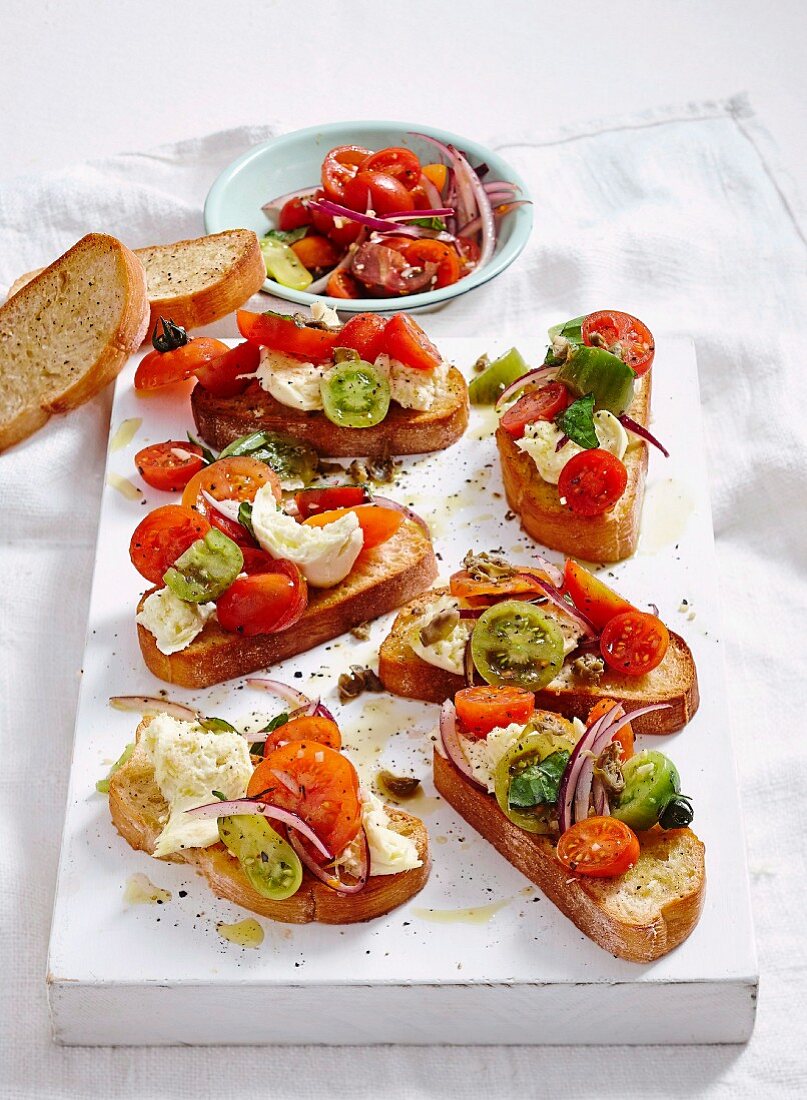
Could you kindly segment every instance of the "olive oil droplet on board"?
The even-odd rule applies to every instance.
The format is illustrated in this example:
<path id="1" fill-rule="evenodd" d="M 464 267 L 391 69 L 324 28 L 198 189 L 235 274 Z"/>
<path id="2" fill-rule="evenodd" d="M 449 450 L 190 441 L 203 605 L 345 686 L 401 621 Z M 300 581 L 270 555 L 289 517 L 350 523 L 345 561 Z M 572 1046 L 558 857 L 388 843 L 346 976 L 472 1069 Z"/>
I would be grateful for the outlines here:
<path id="1" fill-rule="evenodd" d="M 145 874 L 137 873 L 130 876 L 127 880 L 124 892 L 123 899 L 126 905 L 149 904 L 160 904 L 169 902 L 172 897 L 171 892 L 161 888 L 152 883 Z"/>
<path id="2" fill-rule="evenodd" d="M 215 926 L 220 937 L 235 945 L 247 948 L 258 948 L 264 940 L 264 930 L 257 920 L 249 918 L 242 921 L 231 924 L 220 922 Z"/>

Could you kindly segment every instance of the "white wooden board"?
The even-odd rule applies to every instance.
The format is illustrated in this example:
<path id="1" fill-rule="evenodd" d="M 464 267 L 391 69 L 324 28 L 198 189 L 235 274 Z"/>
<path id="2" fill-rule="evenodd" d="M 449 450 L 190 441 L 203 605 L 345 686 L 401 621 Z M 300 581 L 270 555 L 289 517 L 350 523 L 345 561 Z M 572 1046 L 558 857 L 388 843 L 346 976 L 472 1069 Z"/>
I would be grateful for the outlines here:
<path id="1" fill-rule="evenodd" d="M 134 470 L 133 453 L 150 442 L 182 437 L 192 423 L 187 400 L 135 397 L 132 387 L 134 360 L 117 381 L 105 488 L 47 977 L 55 1040 L 64 1044 L 247 1043 L 674 1043 L 743 1041 L 753 1027 L 757 976 L 740 810 L 728 725 L 716 573 L 694 349 L 687 338 L 659 339 L 654 375 L 653 428 L 673 453 L 669 462 L 652 452 L 640 547 L 634 559 L 608 570 L 605 578 L 639 606 L 656 603 L 664 620 L 688 639 L 697 663 L 703 702 L 690 726 L 669 738 L 644 738 L 674 757 L 696 809 L 695 827 L 707 847 L 708 892 L 702 920 L 690 939 L 670 955 L 647 967 L 616 960 L 587 939 L 436 796 L 430 778 L 431 735 L 438 708 L 385 695 L 367 695 L 342 708 L 335 697 L 336 678 L 349 662 L 372 663 L 392 616 L 378 622 L 366 643 L 348 636 L 284 663 L 273 674 L 323 698 L 337 715 L 353 759 L 371 777 L 381 765 L 421 775 L 426 793 L 413 809 L 427 820 L 435 865 L 426 889 L 408 905 L 370 924 L 343 927 L 282 925 L 261 919 L 265 937 L 260 948 L 241 948 L 221 938 L 216 927 L 251 915 L 215 897 L 187 867 L 162 863 L 129 849 L 111 826 L 105 799 L 94 786 L 133 735 L 137 718 L 108 708 L 111 694 L 155 694 L 160 688 L 206 712 L 231 719 L 276 710 L 268 697 L 235 681 L 196 693 L 165 686 L 145 670 L 136 641 L 134 607 L 144 583 L 129 564 L 127 549 L 133 528 L 147 510 L 172 498 L 144 487 Z M 529 561 L 532 544 L 506 515 L 489 412 L 474 411 L 465 439 L 447 452 L 406 460 L 392 496 L 415 507 L 431 523 L 445 578 L 468 550 L 500 547 L 517 560 Z M 442 352 L 467 372 L 481 351 L 498 352 L 515 342 L 533 362 L 544 352 L 541 340 L 508 338 L 442 340 Z M 163 905 L 126 903 L 126 882 L 137 872 L 172 894 Z M 131 442 L 120 447 L 122 423 L 142 420 Z M 142 490 L 124 495 L 119 478 Z"/>

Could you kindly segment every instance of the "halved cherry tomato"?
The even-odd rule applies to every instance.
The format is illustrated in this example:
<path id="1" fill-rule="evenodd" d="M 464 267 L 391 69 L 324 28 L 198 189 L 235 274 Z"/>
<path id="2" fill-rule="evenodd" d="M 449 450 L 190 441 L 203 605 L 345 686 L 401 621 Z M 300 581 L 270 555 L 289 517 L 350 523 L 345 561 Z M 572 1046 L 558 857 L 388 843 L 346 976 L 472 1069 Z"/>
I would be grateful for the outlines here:
<path id="1" fill-rule="evenodd" d="M 438 267 L 433 287 L 437 289 L 455 283 L 459 280 L 461 272 L 461 263 L 459 255 L 454 247 L 444 242 L 432 239 L 409 240 L 401 250 L 409 263 L 413 266 L 421 267 L 428 262 L 436 263 Z"/>
<path id="2" fill-rule="evenodd" d="M 347 758 L 334 749 L 314 741 L 293 741 L 274 750 L 257 767 L 248 784 L 247 796 L 265 798 L 270 803 L 299 815 L 334 856 L 338 856 L 357 834 L 361 824 L 361 805 L 358 792 L 359 785 L 356 770 Z M 299 793 L 290 790 L 288 785 L 278 778 L 277 771 L 293 779 L 298 786 Z"/>
<path id="3" fill-rule="evenodd" d="M 667 652 L 670 639 L 666 626 L 654 615 L 635 610 L 630 610 L 616 615 L 605 626 L 600 639 L 600 647 L 603 658 L 610 667 L 626 675 L 641 676 L 658 667 Z"/>
<path id="4" fill-rule="evenodd" d="M 526 724 L 535 709 L 535 698 L 532 692 L 521 688 L 506 686 L 490 686 L 486 685 L 461 689 L 455 696 L 456 713 L 464 732 L 481 739 L 497 727 L 505 727 L 512 723 Z"/>
<path id="5" fill-rule="evenodd" d="M 316 361 L 324 361 L 331 357 L 334 347 L 338 346 L 338 337 L 335 332 L 311 327 L 297 322 L 292 317 L 270 312 L 260 314 L 241 309 L 237 313 L 237 323 L 240 332 L 247 340 L 270 348 Z"/>
<path id="6" fill-rule="evenodd" d="M 220 531 L 242 548 L 253 548 L 257 546 L 256 540 L 252 537 L 246 527 L 237 521 L 229 518 L 215 508 L 208 508 L 207 518 L 213 527 Z"/>
<path id="7" fill-rule="evenodd" d="M 319 234 L 310 234 L 300 240 L 292 243 L 291 247 L 302 264 L 309 270 L 331 267 L 338 263 L 342 253 L 335 243 L 327 237 Z"/>
<path id="8" fill-rule="evenodd" d="M 264 570 L 237 578 L 216 603 L 217 619 L 224 630 L 249 637 L 260 634 L 277 633 L 293 625 L 304 612 L 308 602 L 307 585 L 302 573 L 294 563 L 280 559 L 273 562 L 269 570 Z"/>
<path id="9" fill-rule="evenodd" d="M 603 346 L 610 351 L 615 351 L 639 377 L 651 369 L 655 348 L 653 335 L 644 323 L 631 315 L 617 311 L 599 311 L 586 316 L 582 324 L 582 336 L 584 344 L 591 346 Z"/>
<path id="10" fill-rule="evenodd" d="M 418 184 L 421 173 L 421 167 L 420 162 L 416 154 L 410 150 L 402 147 L 388 147 L 370 155 L 360 164 L 360 171 L 379 171 L 395 177 L 410 191 Z"/>
<path id="11" fill-rule="evenodd" d="M 269 734 L 264 743 L 264 757 L 282 744 L 297 741 L 307 741 L 325 745 L 338 751 L 342 744 L 340 732 L 335 721 L 324 716 L 315 715 L 293 718 Z"/>
<path id="12" fill-rule="evenodd" d="M 250 385 L 250 379 L 243 376 L 254 374 L 260 364 L 260 349 L 258 345 L 246 340 L 240 344 L 228 350 L 223 354 L 207 362 L 195 371 L 199 384 L 217 397 L 231 397 L 242 393 Z"/>
<path id="13" fill-rule="evenodd" d="M 315 209 L 312 212 L 313 223 L 317 230 L 328 237 L 341 246 L 345 247 L 354 242 L 361 232 L 362 226 L 357 222 L 347 219 L 340 219 L 340 224 L 337 226 L 333 216 L 323 211 Z M 320 200 L 327 197 L 324 190 L 320 189 L 315 194 L 315 199 Z"/>
<path id="14" fill-rule="evenodd" d="M 279 476 L 267 464 L 248 456 L 234 456 L 220 459 L 206 467 L 194 476 L 184 490 L 182 504 L 208 517 L 213 510 L 202 494 L 206 492 L 217 500 L 253 501 L 258 489 L 269 483 L 276 500 L 280 501 L 282 495 Z"/>
<path id="15" fill-rule="evenodd" d="M 282 231 L 289 231 L 312 224 L 312 214 L 299 196 L 288 200 L 281 208 L 278 219 L 278 228 Z"/>
<path id="16" fill-rule="evenodd" d="M 564 867 L 573 872 L 592 877 L 615 877 L 624 873 L 635 865 L 639 857 L 640 849 L 638 838 L 627 825 L 613 817 L 594 816 L 576 823 L 561 835 L 557 847 L 557 858 Z"/>
<path id="17" fill-rule="evenodd" d="M 422 168 L 422 172 L 441 193 L 446 185 L 448 175 L 448 169 L 446 165 L 442 163 L 425 164 Z"/>
<path id="18" fill-rule="evenodd" d="M 620 744 L 622 760 L 628 760 L 634 753 L 634 736 L 631 724 L 627 723 L 616 735 L 613 740 Z M 598 701 L 590 711 L 586 721 L 587 728 L 589 728 L 597 721 L 610 711 L 615 703 L 615 699 L 605 698 Z"/>
<path id="19" fill-rule="evenodd" d="M 300 490 L 295 497 L 295 502 L 302 521 L 316 514 L 340 508 L 346 509 L 369 502 L 370 498 L 369 494 L 363 486 L 351 485 L 346 485 L 317 489 Z"/>
<path id="20" fill-rule="evenodd" d="M 522 438 L 528 425 L 538 421 L 552 421 L 569 406 L 572 399 L 566 386 L 562 382 L 553 381 L 527 393 L 506 411 L 500 420 L 500 426 L 514 439 Z"/>
<path id="21" fill-rule="evenodd" d="M 264 550 L 254 545 L 246 547 L 242 547 L 242 552 L 244 560 L 242 571 L 249 575 L 264 572 L 272 572 L 276 563 L 276 559 L 274 559 Z"/>
<path id="22" fill-rule="evenodd" d="M 321 175 L 322 185 L 329 198 L 338 203 L 344 203 L 345 195 L 345 186 L 355 175 L 363 161 L 371 155 L 371 151 L 359 146 L 346 146 L 338 146 L 329 151 L 323 160 Z"/>
<path id="23" fill-rule="evenodd" d="M 363 360 L 373 363 L 378 356 L 384 349 L 384 335 L 387 323 L 386 319 L 377 314 L 361 313 L 353 316 L 345 325 L 339 335 L 339 346 L 351 348 L 358 352 Z"/>
<path id="24" fill-rule="evenodd" d="M 154 584 L 161 584 L 164 574 L 193 543 L 207 534 L 210 529 L 208 521 L 192 509 L 177 505 L 167 505 L 156 509 L 144 518 L 136 528 L 131 539 L 129 551 L 132 563 L 142 576 Z"/>
<path id="25" fill-rule="evenodd" d="M 199 445 L 181 441 L 166 441 L 141 449 L 135 456 L 135 467 L 149 486 L 164 491 L 178 491 L 184 489 L 188 482 L 205 464 L 202 449 Z"/>
<path id="26" fill-rule="evenodd" d="M 480 244 L 473 238 L 465 237 L 461 237 L 456 240 L 455 245 L 459 252 L 461 261 L 463 267 L 469 269 L 475 267 L 480 258 L 481 252 Z M 463 271 L 462 274 L 467 274 L 467 271 Z"/>
<path id="27" fill-rule="evenodd" d="M 485 597 L 516 598 L 539 591 L 540 586 L 525 575 L 507 577 L 497 580 L 481 580 L 474 577 L 466 570 L 461 570 L 451 576 L 449 584 L 451 594 L 458 598 L 467 600 L 473 604 L 490 602 Z"/>
<path id="28" fill-rule="evenodd" d="M 359 170 L 357 174 L 344 185 L 344 204 L 353 210 L 363 212 L 370 208 L 379 216 L 399 212 L 414 210 L 414 200 L 404 184 L 394 177 L 383 172 Z"/>
<path id="29" fill-rule="evenodd" d="M 355 507 L 341 507 L 311 515 L 303 521 L 306 525 L 319 527 L 324 526 L 341 518 L 349 512 L 355 513 L 364 535 L 363 551 L 369 550 L 389 540 L 396 532 L 403 522 L 403 514 L 393 509 L 370 504 L 366 504 Z"/>
<path id="30" fill-rule="evenodd" d="M 190 378 L 206 363 L 229 351 L 228 345 L 219 340 L 206 337 L 197 337 L 180 346 L 165 352 L 155 350 L 147 354 L 141 361 L 136 370 L 134 382 L 135 390 L 142 393 L 152 391 Z"/>
<path id="31" fill-rule="evenodd" d="M 627 483 L 627 472 L 623 463 L 611 453 L 600 448 L 581 451 L 571 458 L 561 471 L 558 483 L 558 489 L 561 500 L 575 514 L 588 517 L 601 515 L 618 501 L 624 493 Z"/>
<path id="32" fill-rule="evenodd" d="M 347 299 L 356 299 L 362 297 L 362 290 L 357 280 L 345 270 L 341 270 L 332 273 L 328 280 L 326 287 L 326 294 L 331 297 Z"/>
<path id="33" fill-rule="evenodd" d="M 610 619 L 621 612 L 634 610 L 633 606 L 594 575 L 570 557 L 565 563 L 564 572 L 564 589 L 578 609 L 589 618 L 595 627 L 601 631 Z"/>
<path id="34" fill-rule="evenodd" d="M 427 371 L 435 369 L 441 362 L 440 353 L 420 326 L 408 314 L 400 313 L 392 316 L 387 323 L 384 335 L 384 346 L 387 353 L 393 358 L 412 368 Z"/>
<path id="35" fill-rule="evenodd" d="M 410 189 L 410 194 L 412 198 L 415 210 L 426 210 L 431 208 L 431 203 L 425 189 L 419 184 Z"/>

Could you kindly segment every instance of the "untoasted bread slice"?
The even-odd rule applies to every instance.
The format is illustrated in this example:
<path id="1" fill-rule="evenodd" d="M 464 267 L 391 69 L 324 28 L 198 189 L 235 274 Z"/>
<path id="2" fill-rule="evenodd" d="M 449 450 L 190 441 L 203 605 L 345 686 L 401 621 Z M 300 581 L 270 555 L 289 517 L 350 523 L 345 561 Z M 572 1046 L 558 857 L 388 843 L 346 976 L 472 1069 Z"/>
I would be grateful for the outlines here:
<path id="1" fill-rule="evenodd" d="M 151 314 L 148 332 L 152 331 L 161 315 L 187 329 L 198 328 L 226 316 L 241 306 L 260 289 L 267 275 L 257 236 L 251 230 L 237 229 L 189 240 L 137 249 L 135 253 L 145 269 Z M 20 276 L 9 289 L 9 299 L 44 269 Z"/>
<path id="2" fill-rule="evenodd" d="M 555 846 L 549 837 L 528 833 L 505 817 L 494 797 L 477 787 L 437 752 L 433 762 L 435 786 L 444 799 L 520 872 L 536 884 L 571 921 L 596 943 L 617 957 L 636 962 L 650 962 L 668 953 L 686 939 L 699 920 L 705 893 L 705 848 L 691 829 L 663 831 L 657 828 L 639 835 L 641 854 L 634 868 L 614 879 L 594 879 L 575 875 L 560 864 L 555 855 Z"/>
<path id="3" fill-rule="evenodd" d="M 152 634 L 139 624 L 137 628 L 141 650 L 147 667 L 160 679 L 189 688 L 204 687 L 266 668 L 336 637 L 356 626 L 399 607 L 429 587 L 437 574 L 437 565 L 430 539 L 416 523 L 406 520 L 390 540 L 362 554 L 346 580 L 332 589 L 309 589 L 309 605 L 300 620 L 287 630 L 278 633 L 246 637 L 224 630 L 214 619 L 208 622 L 198 637 L 186 648 L 168 657 L 160 652 Z M 146 597 L 146 593 L 138 606 L 139 612 Z"/>
<path id="4" fill-rule="evenodd" d="M 496 434 L 505 491 L 510 508 L 520 517 L 523 528 L 531 537 L 545 546 L 593 562 L 616 562 L 630 556 L 635 552 L 638 542 L 648 460 L 647 443 L 634 437 L 623 459 L 628 475 L 627 487 L 619 501 L 603 515 L 591 517 L 577 516 L 561 503 L 557 487 L 542 479 L 531 456 L 521 451 L 508 433 L 498 428 Z M 628 413 L 638 423 L 646 425 L 649 419 L 651 384 L 649 373 L 641 379 Z"/>
<path id="5" fill-rule="evenodd" d="M 321 455 L 329 457 L 365 456 L 373 458 L 422 453 L 445 449 L 462 436 L 468 423 L 469 405 L 467 386 L 463 377 L 455 368 L 450 368 L 446 395 L 427 411 L 407 410 L 394 403 L 383 421 L 371 428 L 345 428 L 336 426 L 321 412 L 305 412 L 292 409 L 278 402 L 254 381 L 242 395 L 229 398 L 218 398 L 198 384 L 191 393 L 191 407 L 199 435 L 218 451 L 239 437 L 257 430 L 285 431 L 311 444 Z"/>
<path id="6" fill-rule="evenodd" d="M 536 703 L 539 708 L 556 711 L 568 718 L 577 717 L 584 721 L 598 699 L 608 697 L 622 703 L 626 709 L 662 702 L 670 704 L 670 709 L 652 712 L 640 717 L 633 723 L 634 731 L 647 734 L 667 734 L 683 728 L 696 712 L 699 704 L 699 691 L 694 659 L 686 641 L 670 631 L 670 646 L 660 666 L 642 677 L 623 676 L 608 668 L 597 682 L 587 682 L 576 676 L 568 660 L 561 673 L 549 686 L 536 693 Z M 438 703 L 453 698 L 456 692 L 466 686 L 465 678 L 425 662 L 414 652 L 407 640 L 413 623 L 431 599 L 448 594 L 448 589 L 437 589 L 414 600 L 397 615 L 390 633 L 382 644 L 379 654 L 379 676 L 387 690 L 397 695 Z"/>
<path id="7" fill-rule="evenodd" d="M 149 315 L 145 275 L 140 260 L 114 237 L 90 233 L 44 270 L 0 308 L 0 451 L 23 439 L 44 425 L 53 413 L 67 413 L 102 391 L 117 375 L 131 354 L 139 347 L 147 330 Z"/>
<path id="8" fill-rule="evenodd" d="M 270 919 L 297 924 L 315 921 L 333 924 L 353 923 L 373 919 L 404 903 L 420 891 L 427 881 L 430 869 L 428 834 L 422 821 L 396 808 L 387 806 L 391 826 L 396 832 L 414 839 L 423 866 L 397 875 L 371 877 L 362 891 L 351 896 L 340 896 L 305 870 L 301 888 L 291 897 L 282 901 L 268 899 L 257 893 L 242 872 L 239 861 L 220 843 L 204 848 L 189 849 L 168 857 L 168 861 L 188 863 L 205 877 L 216 895 Z M 139 745 L 142 733 L 150 720 L 146 717 L 136 731 L 138 744 L 129 760 L 109 779 L 109 812 L 117 830 L 132 848 L 152 854 L 168 813 L 168 807 L 155 780 L 153 768 L 147 754 Z"/>

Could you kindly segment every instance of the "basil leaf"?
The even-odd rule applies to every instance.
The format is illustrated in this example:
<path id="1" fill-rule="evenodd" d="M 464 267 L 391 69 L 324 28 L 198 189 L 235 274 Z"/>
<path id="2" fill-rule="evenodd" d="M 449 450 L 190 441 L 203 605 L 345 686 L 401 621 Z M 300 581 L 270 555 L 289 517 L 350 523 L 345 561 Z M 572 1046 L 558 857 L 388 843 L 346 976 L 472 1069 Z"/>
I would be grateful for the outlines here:
<path id="1" fill-rule="evenodd" d="M 240 503 L 238 511 L 238 520 L 246 529 L 253 538 L 255 537 L 252 521 L 252 502 L 244 501 Z"/>
<path id="2" fill-rule="evenodd" d="M 216 461 L 216 455 L 193 437 L 190 432 L 186 433 L 189 442 L 201 448 L 202 452 L 202 456 L 208 465 Z"/>
<path id="3" fill-rule="evenodd" d="M 407 224 L 420 227 L 427 229 L 439 231 L 445 231 L 446 227 L 445 223 L 442 218 L 434 216 L 435 217 L 425 217 L 408 222 Z"/>
<path id="4" fill-rule="evenodd" d="M 555 422 L 558 428 L 575 443 L 586 449 L 593 449 L 599 447 L 599 441 L 596 434 L 593 416 L 595 397 L 593 393 L 589 393 L 573 402 L 565 411 L 558 416 Z"/>
<path id="5" fill-rule="evenodd" d="M 247 455 L 267 464 L 283 479 L 300 479 L 306 484 L 311 481 L 317 469 L 319 460 L 316 451 L 307 443 L 284 433 L 265 430 L 251 433 L 234 441 L 220 453 L 219 458 Z"/>
<path id="6" fill-rule="evenodd" d="M 220 791 L 216 790 L 212 790 L 211 793 L 215 798 L 222 802 L 228 801 L 227 796 Z"/>
<path id="7" fill-rule="evenodd" d="M 289 713 L 283 712 L 271 720 L 267 725 L 262 728 L 260 732 L 269 734 L 284 725 L 289 721 Z M 265 756 L 265 742 L 258 742 L 250 746 L 250 755 Z"/>
<path id="8" fill-rule="evenodd" d="M 310 226 L 302 226 L 295 229 L 285 231 L 277 229 L 270 230 L 265 234 L 265 238 L 279 241 L 285 244 L 290 245 L 303 238 L 307 235 Z"/>
<path id="9" fill-rule="evenodd" d="M 520 807 L 531 807 L 542 804 L 554 804 L 558 800 L 560 784 L 570 756 L 568 750 L 557 750 L 539 763 L 532 764 L 512 779 L 508 797 L 510 805 Z"/>
<path id="10" fill-rule="evenodd" d="M 225 720 L 217 717 L 199 718 L 199 725 L 207 731 L 216 733 L 227 732 L 237 732 L 234 726 Z"/>
<path id="11" fill-rule="evenodd" d="M 586 315 L 571 319 L 565 323 L 552 326 L 547 333 L 552 344 L 557 336 L 561 336 L 571 344 L 573 350 L 583 345 L 582 326 Z M 553 365 L 559 365 L 563 360 L 555 357 L 551 344 L 547 351 L 544 362 Z"/>

